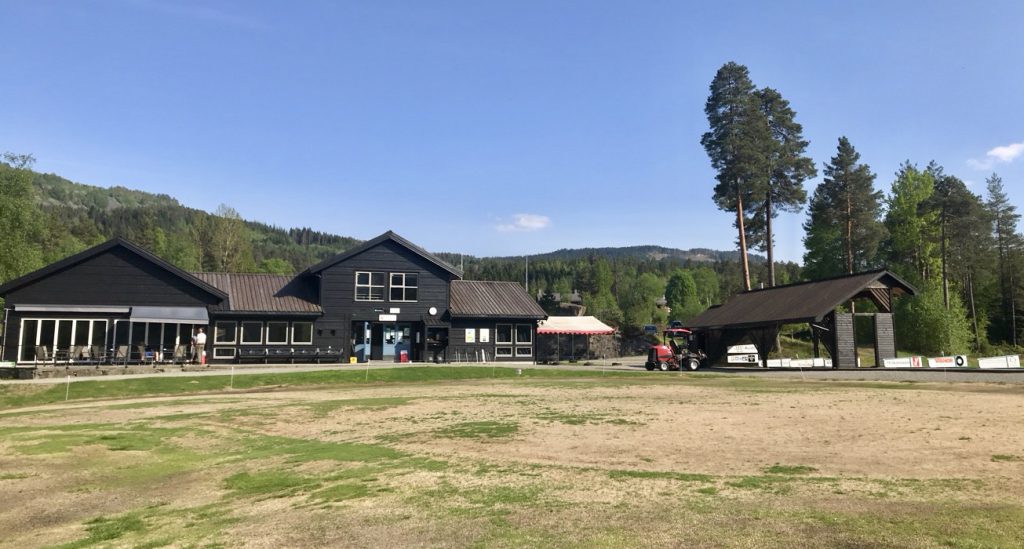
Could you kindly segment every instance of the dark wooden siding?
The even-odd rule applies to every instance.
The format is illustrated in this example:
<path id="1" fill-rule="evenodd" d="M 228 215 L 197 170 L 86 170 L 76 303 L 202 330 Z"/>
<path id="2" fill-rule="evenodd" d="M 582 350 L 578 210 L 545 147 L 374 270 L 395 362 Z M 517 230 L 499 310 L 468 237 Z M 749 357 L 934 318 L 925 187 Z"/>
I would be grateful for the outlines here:
<path id="1" fill-rule="evenodd" d="M 218 303 L 219 299 L 207 293 L 185 280 L 125 249 L 116 247 L 104 253 L 41 279 L 9 293 L 7 297 L 7 305 L 22 304 L 105 305 L 126 306 L 139 305 L 162 306 L 203 306 Z"/>
<path id="2" fill-rule="evenodd" d="M 459 360 L 472 362 L 481 359 L 480 351 L 486 351 L 486 357 L 488 361 L 524 361 L 531 362 L 535 361 L 536 349 L 536 322 L 519 319 L 454 319 L 452 325 L 449 336 L 449 345 L 447 351 L 447 359 L 453 362 Z M 496 332 L 498 324 L 511 324 L 513 328 L 513 353 L 511 357 L 498 357 L 496 353 Z M 531 345 L 515 345 L 514 340 L 514 332 L 516 325 L 531 325 Z M 490 330 L 490 341 L 486 343 L 479 342 L 479 330 L 482 328 Z M 466 329 L 474 329 L 476 334 L 476 343 L 467 343 L 465 339 Z M 530 348 L 530 356 L 517 356 L 515 348 Z"/>
<path id="3" fill-rule="evenodd" d="M 893 316 L 891 313 L 879 313 L 874 316 L 875 322 L 875 347 L 876 365 L 881 366 L 884 359 L 891 358 L 896 358 L 896 351 Z"/>
<path id="4" fill-rule="evenodd" d="M 437 308 L 437 318 L 441 318 L 447 309 L 449 297 L 449 283 L 454 275 L 419 255 L 391 240 L 385 240 L 380 244 L 330 267 L 320 273 L 320 291 L 323 316 L 318 322 L 314 334 L 314 344 L 322 346 L 331 345 L 344 348 L 346 353 L 351 353 L 351 325 L 353 321 L 379 321 L 380 314 L 390 314 L 392 308 L 398 308 L 397 322 L 421 322 L 431 306 Z M 377 302 L 355 301 L 355 275 L 357 271 L 392 273 L 414 273 L 418 275 L 417 302 L 393 302 L 389 300 L 390 277 L 386 275 L 385 300 Z M 329 335 L 332 328 L 336 335 Z"/>
<path id="5" fill-rule="evenodd" d="M 848 368 L 857 367 L 857 358 L 854 328 L 854 316 L 849 313 L 837 313 L 835 316 L 835 341 L 836 355 L 833 359 L 833 366 L 839 368 Z"/>

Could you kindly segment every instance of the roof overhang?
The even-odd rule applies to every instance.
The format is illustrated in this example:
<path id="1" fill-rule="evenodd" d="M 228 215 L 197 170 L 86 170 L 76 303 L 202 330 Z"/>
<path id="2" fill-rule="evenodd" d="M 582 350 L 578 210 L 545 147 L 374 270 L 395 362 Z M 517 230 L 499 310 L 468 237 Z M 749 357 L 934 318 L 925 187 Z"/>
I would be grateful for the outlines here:
<path id="1" fill-rule="evenodd" d="M 174 323 L 195 324 L 209 324 L 208 310 L 204 307 L 165 307 L 143 306 L 132 306 L 131 311 L 130 321 L 137 322 Z"/>
<path id="2" fill-rule="evenodd" d="M 23 304 L 14 304 L 13 309 L 17 312 L 36 312 L 59 313 L 76 313 L 99 314 L 126 314 L 130 312 L 131 307 L 121 306 L 94 306 L 72 305 L 45 305 Z"/>

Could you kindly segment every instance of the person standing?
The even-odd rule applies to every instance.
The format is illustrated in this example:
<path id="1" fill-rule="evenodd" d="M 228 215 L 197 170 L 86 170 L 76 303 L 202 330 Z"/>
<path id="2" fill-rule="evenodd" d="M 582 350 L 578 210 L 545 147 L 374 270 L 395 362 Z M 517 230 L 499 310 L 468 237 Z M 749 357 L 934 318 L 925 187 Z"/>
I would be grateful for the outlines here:
<path id="1" fill-rule="evenodd" d="M 192 359 L 193 363 L 199 362 L 205 351 L 207 337 L 203 328 L 199 327 L 192 338 Z"/>

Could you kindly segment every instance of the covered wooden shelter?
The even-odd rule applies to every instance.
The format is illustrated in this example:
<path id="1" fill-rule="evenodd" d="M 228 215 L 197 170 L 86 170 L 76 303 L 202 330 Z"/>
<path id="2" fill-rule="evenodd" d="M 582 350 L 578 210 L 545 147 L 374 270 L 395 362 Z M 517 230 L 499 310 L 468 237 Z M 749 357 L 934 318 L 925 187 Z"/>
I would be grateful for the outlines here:
<path id="1" fill-rule="evenodd" d="M 774 346 L 783 324 L 809 323 L 812 333 L 815 357 L 820 356 L 819 344 L 824 344 L 831 357 L 834 368 L 858 366 L 854 324 L 854 316 L 869 316 L 873 318 L 875 362 L 880 365 L 883 359 L 896 357 L 893 311 L 894 298 L 900 295 L 914 295 L 917 290 L 889 270 L 876 270 L 826 279 L 798 283 L 740 293 L 721 305 L 713 306 L 688 322 L 687 326 L 695 332 L 711 361 L 716 362 L 726 354 L 728 347 L 746 339 L 757 347 L 763 365 L 767 364 L 767 356 Z M 840 313 L 835 310 L 842 304 L 861 299 L 870 300 L 878 310 L 874 313 Z"/>
<path id="2" fill-rule="evenodd" d="M 544 340 L 548 338 L 554 338 L 555 342 L 554 349 L 554 359 L 559 361 L 562 357 L 561 337 L 569 336 L 569 359 L 576 360 L 576 336 L 582 336 L 587 344 L 585 353 L 590 354 L 590 337 L 596 335 L 612 335 L 616 331 L 593 316 L 553 316 L 539 322 L 537 330 L 538 338 Z M 538 353 L 542 352 L 543 347 L 539 347 Z"/>

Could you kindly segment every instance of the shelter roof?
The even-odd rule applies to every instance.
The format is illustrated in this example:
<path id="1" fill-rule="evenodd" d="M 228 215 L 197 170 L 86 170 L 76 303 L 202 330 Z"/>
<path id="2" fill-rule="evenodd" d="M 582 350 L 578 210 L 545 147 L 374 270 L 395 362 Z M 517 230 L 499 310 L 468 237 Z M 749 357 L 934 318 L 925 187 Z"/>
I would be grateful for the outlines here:
<path id="1" fill-rule="evenodd" d="M 825 279 L 798 283 L 740 293 L 721 305 L 710 308 L 686 323 L 686 327 L 699 329 L 742 328 L 764 325 L 821 321 L 825 316 L 843 303 L 859 297 L 867 297 L 886 308 L 890 306 L 888 296 L 890 290 L 897 295 L 902 293 L 914 295 L 916 290 L 896 275 L 884 269 Z"/>
<path id="2" fill-rule="evenodd" d="M 175 266 L 132 242 L 122 238 L 117 237 L 46 266 L 42 268 L 0 285 L 0 296 L 37 281 L 51 275 L 84 262 L 116 248 L 124 249 L 209 294 L 220 299 L 224 299 L 228 296 L 224 292 L 187 272 Z"/>
<path id="3" fill-rule="evenodd" d="M 441 268 L 458 278 L 462 277 L 463 273 L 458 269 L 394 232 L 388 230 L 387 232 L 358 246 L 336 255 L 308 268 L 306 272 L 316 274 L 332 266 L 389 240 L 393 241 Z"/>
<path id="4" fill-rule="evenodd" d="M 512 282 L 453 280 L 450 287 L 450 303 L 449 310 L 452 317 L 477 317 L 529 319 L 538 320 L 547 317 L 546 313 L 518 283 Z"/>
<path id="5" fill-rule="evenodd" d="M 593 316 L 552 316 L 540 322 L 537 331 L 538 334 L 566 334 L 589 335 L 605 335 L 614 333 L 614 329 Z"/>
<path id="6" fill-rule="evenodd" d="M 226 312 L 283 313 L 322 313 L 322 309 L 318 303 L 314 291 L 302 278 L 291 275 L 282 275 L 247 273 L 226 273 L 200 272 L 193 275 L 226 293 L 228 297 L 227 303 L 221 305 L 219 310 Z"/>

